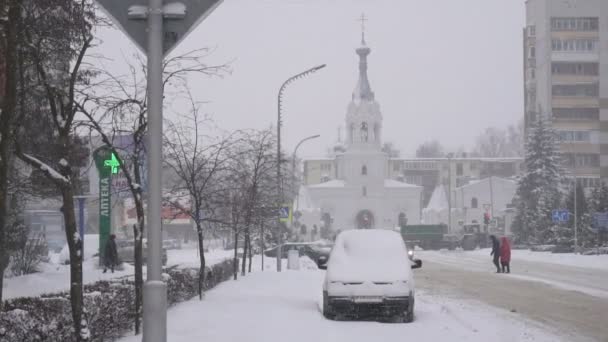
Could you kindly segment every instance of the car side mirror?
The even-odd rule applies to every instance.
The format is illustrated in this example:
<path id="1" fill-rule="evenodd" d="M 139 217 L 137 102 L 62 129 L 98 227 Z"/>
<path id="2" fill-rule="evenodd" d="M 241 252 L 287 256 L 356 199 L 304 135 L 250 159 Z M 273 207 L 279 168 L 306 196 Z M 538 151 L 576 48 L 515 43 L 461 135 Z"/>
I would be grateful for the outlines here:
<path id="1" fill-rule="evenodd" d="M 418 269 L 422 267 L 422 260 L 418 259 L 414 259 L 416 260 L 413 260 L 413 264 L 411 266 L 412 269 Z"/>

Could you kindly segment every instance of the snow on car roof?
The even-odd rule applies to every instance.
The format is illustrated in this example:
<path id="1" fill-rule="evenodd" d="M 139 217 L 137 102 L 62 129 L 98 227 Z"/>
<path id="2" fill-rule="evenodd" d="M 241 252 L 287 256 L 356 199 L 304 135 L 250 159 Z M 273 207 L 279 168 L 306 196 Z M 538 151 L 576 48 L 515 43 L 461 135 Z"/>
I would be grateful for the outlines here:
<path id="1" fill-rule="evenodd" d="M 328 277 L 333 280 L 342 281 L 386 281 L 407 280 L 411 278 L 411 264 L 408 258 L 407 249 L 400 234 L 390 230 L 370 229 L 368 230 L 351 230 L 340 233 L 337 238 L 329 259 L 328 270 Z"/>

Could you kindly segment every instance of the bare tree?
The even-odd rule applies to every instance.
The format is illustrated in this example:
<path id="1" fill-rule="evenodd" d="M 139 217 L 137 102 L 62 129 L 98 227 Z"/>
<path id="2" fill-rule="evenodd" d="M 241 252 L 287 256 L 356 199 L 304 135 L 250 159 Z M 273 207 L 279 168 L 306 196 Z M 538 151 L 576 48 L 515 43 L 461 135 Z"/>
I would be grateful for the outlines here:
<path id="1" fill-rule="evenodd" d="M 134 227 L 135 295 L 135 332 L 139 335 L 143 303 L 143 241 L 145 229 L 145 207 L 142 195 L 143 168 L 145 157 L 145 145 L 147 137 L 147 89 L 145 79 L 145 62 L 136 54 L 136 65 L 128 63 L 130 74 L 123 76 L 115 75 L 105 70 L 96 70 L 98 82 L 82 90 L 77 105 L 79 112 L 85 115 L 87 120 L 84 124 L 90 127 L 101 139 L 104 145 L 108 146 L 118 161 L 135 205 L 137 223 Z M 163 64 L 163 76 L 164 88 L 169 92 L 180 92 L 188 89 L 184 77 L 189 73 L 196 73 L 207 76 L 221 76 L 228 71 L 228 65 L 208 65 L 202 60 L 208 56 L 210 49 L 202 48 L 166 60 Z M 117 146 L 114 138 L 126 134 L 130 136 L 131 142 L 126 148 Z"/>
<path id="2" fill-rule="evenodd" d="M 53 147 L 55 154 L 51 157 L 44 153 L 45 149 L 32 148 L 26 138 L 31 138 L 22 128 L 16 138 L 15 149 L 18 157 L 46 178 L 60 194 L 63 203 L 62 210 L 70 256 L 70 293 L 73 323 L 77 341 L 88 341 L 90 337 L 86 315 L 83 306 L 82 281 L 82 242 L 77 231 L 74 208 L 74 196 L 79 186 L 79 172 L 71 163 L 81 144 L 75 136 L 75 117 L 77 112 L 75 102 L 77 88 L 86 83 L 92 75 L 83 68 L 83 61 L 93 39 L 91 31 L 96 19 L 93 3 L 89 1 L 57 0 L 43 1 L 18 1 L 18 12 L 25 24 L 21 27 L 20 36 L 23 42 L 24 54 L 33 64 L 33 74 L 41 91 L 43 103 L 38 114 L 39 120 L 49 123 L 53 138 L 45 143 Z"/>
<path id="3" fill-rule="evenodd" d="M 170 123 L 166 138 L 166 157 L 165 161 L 177 177 L 176 191 L 181 191 L 188 194 L 190 206 L 185 208 L 177 201 L 169 203 L 191 217 L 196 227 L 200 262 L 198 287 L 199 299 L 202 299 L 206 263 L 205 259 L 204 238 L 204 222 L 222 222 L 214 216 L 217 198 L 222 190 L 222 184 L 218 179 L 219 174 L 225 170 L 231 157 L 228 151 L 232 144 L 232 137 L 212 137 L 203 133 L 204 118 L 200 117 L 198 104 L 191 100 L 191 109 L 190 114 L 182 123 Z"/>
<path id="4" fill-rule="evenodd" d="M 442 145 L 436 140 L 431 140 L 433 141 L 428 141 L 422 144 L 417 148 L 416 153 L 416 157 L 421 158 L 436 158 L 443 157 L 445 153 L 444 154 L 444 149 Z"/>

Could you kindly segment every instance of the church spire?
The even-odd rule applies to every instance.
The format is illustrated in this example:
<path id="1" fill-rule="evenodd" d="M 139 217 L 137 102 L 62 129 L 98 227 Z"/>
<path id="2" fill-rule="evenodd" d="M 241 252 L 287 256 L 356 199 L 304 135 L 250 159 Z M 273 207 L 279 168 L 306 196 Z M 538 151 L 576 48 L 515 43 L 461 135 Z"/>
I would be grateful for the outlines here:
<path id="1" fill-rule="evenodd" d="M 362 34 L 361 37 L 361 46 L 355 50 L 359 57 L 359 79 L 355 89 L 353 93 L 353 100 L 362 101 L 360 100 L 374 101 L 374 94 L 369 83 L 367 72 L 367 56 L 370 54 L 371 50 L 366 44 L 365 39 L 365 21 L 368 21 L 363 13 L 360 19 L 358 19 L 361 23 Z"/>

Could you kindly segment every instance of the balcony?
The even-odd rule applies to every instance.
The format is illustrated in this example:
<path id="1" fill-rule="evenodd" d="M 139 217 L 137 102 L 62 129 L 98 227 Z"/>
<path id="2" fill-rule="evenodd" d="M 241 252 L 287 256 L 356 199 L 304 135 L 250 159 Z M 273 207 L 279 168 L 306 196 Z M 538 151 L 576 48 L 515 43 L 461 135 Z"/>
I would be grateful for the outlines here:
<path id="1" fill-rule="evenodd" d="M 565 84 L 588 83 L 595 83 L 599 82 L 599 76 L 589 75 L 583 75 L 561 74 L 552 74 L 552 80 L 553 84 Z"/>
<path id="2" fill-rule="evenodd" d="M 599 62 L 599 53 L 596 51 L 583 52 L 571 51 L 553 51 L 551 55 L 551 60 L 555 62 Z"/>
<path id="3" fill-rule="evenodd" d="M 586 97 L 564 96 L 552 96 L 552 106 L 562 108 L 599 108 L 599 97 Z"/>

